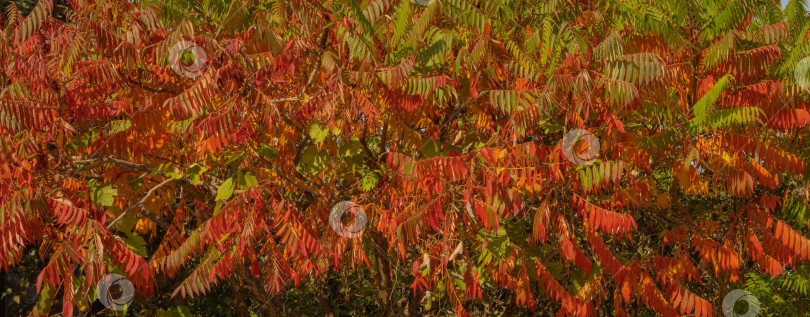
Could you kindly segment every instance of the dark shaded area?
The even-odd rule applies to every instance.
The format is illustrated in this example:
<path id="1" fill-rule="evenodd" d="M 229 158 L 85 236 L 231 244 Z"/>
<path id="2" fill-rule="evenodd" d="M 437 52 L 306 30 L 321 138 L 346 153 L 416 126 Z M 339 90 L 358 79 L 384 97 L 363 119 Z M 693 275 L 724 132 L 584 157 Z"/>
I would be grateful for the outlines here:
<path id="1" fill-rule="evenodd" d="M 39 0 L 0 0 L 0 8 L 2 8 L 3 21 L 7 20 L 6 12 L 5 8 L 10 4 L 14 4 L 23 16 L 27 16 L 30 12 L 35 6 Z M 66 0 L 53 0 L 54 8 L 52 13 L 53 17 L 60 21 L 66 21 L 66 13 L 71 4 Z"/>

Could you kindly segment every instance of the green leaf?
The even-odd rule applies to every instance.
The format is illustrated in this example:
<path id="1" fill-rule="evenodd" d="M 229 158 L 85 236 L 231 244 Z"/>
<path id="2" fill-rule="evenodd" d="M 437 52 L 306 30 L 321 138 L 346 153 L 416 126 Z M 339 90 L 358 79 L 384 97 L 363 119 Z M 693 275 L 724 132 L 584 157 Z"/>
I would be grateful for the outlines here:
<path id="1" fill-rule="evenodd" d="M 378 182 L 378 177 L 376 173 L 372 171 L 368 171 L 370 172 L 365 173 L 362 180 L 362 189 L 367 192 L 375 188 Z"/>
<path id="2" fill-rule="evenodd" d="M 571 276 L 570 280 L 572 281 L 571 289 L 572 293 L 576 293 L 577 292 L 586 284 L 588 280 L 586 275 L 585 275 L 583 271 L 577 269 L 575 270 L 571 270 Z"/>
<path id="3" fill-rule="evenodd" d="M 257 184 L 257 180 L 255 176 L 251 173 L 249 171 L 244 173 L 240 171 L 237 175 L 237 185 L 242 189 L 246 189 L 256 184 Z"/>
<path id="4" fill-rule="evenodd" d="M 317 173 L 321 171 L 326 166 L 328 154 L 326 151 L 320 150 L 315 145 L 311 145 L 304 149 L 302 153 L 301 159 L 299 163 L 299 168 L 302 172 L 313 173 Z"/>
<path id="5" fill-rule="evenodd" d="M 179 317 L 189 317 L 193 316 L 188 306 L 182 305 L 183 306 L 179 306 L 176 308 Z"/>
<path id="6" fill-rule="evenodd" d="M 493 231 L 483 229 L 478 232 L 478 240 L 486 240 L 486 250 L 490 252 L 499 258 L 505 259 L 513 247 L 508 234 L 505 228 L 502 226 Z"/>
<path id="7" fill-rule="evenodd" d="M 401 0 L 399 6 L 397 6 L 396 11 L 394 18 L 394 29 L 393 33 L 391 37 L 391 42 L 398 45 L 400 41 L 403 37 L 411 24 L 413 14 L 410 7 L 410 0 Z"/>
<path id="8" fill-rule="evenodd" d="M 183 305 L 170 309 L 166 310 L 160 309 L 157 312 L 157 316 L 162 317 L 189 317 L 193 316 L 188 306 Z"/>
<path id="9" fill-rule="evenodd" d="M 260 156 L 271 159 L 274 159 L 279 157 L 279 152 L 274 149 L 268 145 L 266 144 L 262 144 L 259 148 L 255 149 Z"/>
<path id="10" fill-rule="evenodd" d="M 222 210 L 220 209 L 224 206 L 224 202 L 222 201 L 218 201 L 215 206 L 213 213 L 213 215 L 216 215 Z"/>
<path id="11" fill-rule="evenodd" d="M 353 136 L 348 140 L 341 140 L 339 145 L 338 150 L 339 155 L 343 157 L 343 160 L 352 165 L 360 166 L 364 166 L 364 160 L 362 144 L 360 143 L 358 138 Z"/>
<path id="12" fill-rule="evenodd" d="M 442 146 L 439 142 L 432 140 L 430 140 L 422 144 L 421 151 L 425 158 L 429 158 L 441 155 L 443 154 L 441 150 Z"/>
<path id="13" fill-rule="evenodd" d="M 225 164 L 226 165 L 232 168 L 238 167 L 247 155 L 247 150 L 248 149 L 244 148 L 231 154 L 227 156 L 228 160 Z"/>
<path id="14" fill-rule="evenodd" d="M 165 174 L 170 177 L 174 179 L 181 179 L 184 175 L 180 173 L 173 171 L 167 171 Z"/>
<path id="15" fill-rule="evenodd" d="M 140 218 L 139 214 L 132 212 L 133 213 L 128 213 L 124 216 L 122 220 L 115 224 L 115 229 L 122 232 L 131 232 L 134 227 Z M 120 215 L 120 212 L 116 215 L 116 216 Z"/>
<path id="16" fill-rule="evenodd" d="M 207 167 L 198 164 L 194 164 L 185 169 L 185 173 L 188 177 L 192 184 L 196 185 L 199 184 L 199 183 L 201 179 L 201 175 L 205 173 L 208 169 Z"/>
<path id="17" fill-rule="evenodd" d="M 229 178 L 223 182 L 220 186 L 217 191 L 217 194 L 215 200 L 225 200 L 231 197 L 233 193 L 235 188 L 234 180 L 233 178 Z"/>
<path id="18" fill-rule="evenodd" d="M 560 132 L 564 130 L 564 125 L 557 122 L 550 121 L 546 120 L 543 120 L 539 121 L 538 126 L 547 134 L 552 134 Z"/>
<path id="19" fill-rule="evenodd" d="M 703 128 L 709 113 L 711 113 L 711 107 L 719 97 L 722 92 L 729 87 L 734 79 L 734 77 L 727 74 L 717 81 L 710 91 L 709 91 L 702 97 L 698 101 L 693 108 L 695 118 L 689 122 L 689 129 L 692 134 L 699 132 L 701 128 Z"/>
<path id="20" fill-rule="evenodd" d="M 113 120 L 109 122 L 110 126 L 110 133 L 116 133 L 124 131 L 130 128 L 131 126 L 131 121 L 129 120 Z"/>
<path id="21" fill-rule="evenodd" d="M 165 164 L 161 163 L 154 168 L 152 170 L 149 175 L 149 176 L 153 176 L 158 174 L 166 168 L 167 164 Z"/>
<path id="22" fill-rule="evenodd" d="M 118 194 L 116 189 L 109 185 L 105 185 L 107 186 L 103 186 L 95 188 L 91 188 L 91 200 L 96 203 L 102 206 L 106 206 L 108 207 L 113 205 L 114 201 L 114 197 Z"/>
<path id="23" fill-rule="evenodd" d="M 319 144 L 325 140 L 329 133 L 328 129 L 324 129 L 321 125 L 317 123 L 312 123 L 314 124 L 311 124 L 308 131 L 309 135 L 316 144 Z"/>
<path id="24" fill-rule="evenodd" d="M 453 285 L 462 290 L 466 289 L 466 286 L 463 280 L 457 277 L 456 276 L 456 275 L 451 274 L 450 277 L 450 279 Z"/>
<path id="25" fill-rule="evenodd" d="M 137 254 L 142 257 L 148 257 L 146 246 L 146 241 L 142 237 L 135 233 L 131 232 L 127 232 L 125 237 L 121 237 L 123 241 L 127 244 L 127 246 Z"/>
<path id="26" fill-rule="evenodd" d="M 550 262 L 546 263 L 542 263 L 548 270 L 551 275 L 557 279 L 561 279 L 561 274 L 564 268 L 564 267 L 563 263 L 559 262 Z"/>

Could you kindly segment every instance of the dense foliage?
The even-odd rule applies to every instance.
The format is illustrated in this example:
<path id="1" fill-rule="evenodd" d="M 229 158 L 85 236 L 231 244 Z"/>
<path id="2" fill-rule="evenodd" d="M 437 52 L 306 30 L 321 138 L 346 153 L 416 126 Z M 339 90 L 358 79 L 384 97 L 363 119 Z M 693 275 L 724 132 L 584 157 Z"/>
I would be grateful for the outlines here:
<path id="1" fill-rule="evenodd" d="M 810 21 L 804 0 L 791 0 L 785 8 L 774 0 L 548 0 L 367 0 L 359 1 L 147 0 L 41 0 L 10 3 L 4 8 L 0 45 L 0 267 L 9 286 L 2 298 L 15 314 L 71 316 L 114 312 L 99 303 L 98 281 L 109 272 L 124 275 L 135 287 L 135 297 L 126 314 L 152 316 L 407 315 L 720 316 L 724 295 L 743 288 L 760 299 L 763 315 L 806 316 L 810 278 L 810 232 L 808 160 L 810 156 Z M 329 224 L 334 206 L 354 203 L 356 212 Z M 363 230 L 352 235 L 337 229 L 359 225 Z"/>

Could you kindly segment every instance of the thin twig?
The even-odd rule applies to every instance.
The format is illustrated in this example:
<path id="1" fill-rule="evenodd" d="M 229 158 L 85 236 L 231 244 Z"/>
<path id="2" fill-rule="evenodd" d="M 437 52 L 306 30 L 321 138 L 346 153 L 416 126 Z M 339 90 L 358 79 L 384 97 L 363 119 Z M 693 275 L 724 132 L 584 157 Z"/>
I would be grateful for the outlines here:
<path id="1" fill-rule="evenodd" d="M 107 227 L 108 230 L 112 229 L 115 224 L 119 221 L 125 217 L 128 212 L 136 208 L 140 208 L 143 214 L 144 214 L 149 218 L 154 221 L 159 225 L 165 230 L 169 229 L 169 224 L 159 217 L 147 209 L 142 206 L 146 201 L 155 191 L 161 187 L 166 185 L 171 182 L 177 180 L 173 178 L 168 178 L 151 189 L 145 194 L 143 198 L 136 203 L 130 206 L 123 210 L 121 214 L 110 223 Z"/>

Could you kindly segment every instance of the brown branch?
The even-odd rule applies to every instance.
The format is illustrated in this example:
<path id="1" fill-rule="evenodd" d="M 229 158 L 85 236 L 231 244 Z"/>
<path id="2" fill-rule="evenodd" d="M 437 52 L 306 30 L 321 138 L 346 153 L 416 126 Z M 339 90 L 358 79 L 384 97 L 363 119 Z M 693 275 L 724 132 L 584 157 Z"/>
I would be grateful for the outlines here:
<path id="1" fill-rule="evenodd" d="M 295 102 L 300 101 L 300 98 L 296 97 L 291 97 L 289 98 L 281 98 L 277 99 L 269 100 L 270 103 L 280 103 L 291 102 Z"/>
<path id="2" fill-rule="evenodd" d="M 385 153 L 387 148 L 389 127 L 390 113 L 387 117 L 387 119 L 385 120 L 381 134 L 380 151 L 381 153 Z"/>
<path id="3" fill-rule="evenodd" d="M 236 274 L 231 277 L 237 279 L 230 285 L 240 289 L 246 290 L 259 305 L 259 309 L 263 316 L 281 316 L 286 315 L 296 317 L 302 316 L 299 312 L 294 310 L 281 300 L 275 295 L 270 295 L 254 276 L 251 275 L 244 264 L 236 264 L 232 273 Z"/>
<path id="4" fill-rule="evenodd" d="M 277 175 L 301 190 L 311 194 L 317 196 L 323 197 L 324 195 L 312 189 L 306 187 L 294 181 L 285 175 L 279 170 L 277 165 L 260 156 L 257 157 L 264 163 L 270 166 Z M 310 186 L 313 184 L 307 184 L 309 186 L 314 187 L 316 186 Z"/>
<path id="5" fill-rule="evenodd" d="M 308 77 L 308 79 L 303 88 L 296 98 L 299 99 L 301 98 L 313 80 L 315 75 L 316 71 L 320 68 L 318 64 L 320 63 L 321 56 L 319 53 L 318 58 L 318 59 L 315 66 L 313 68 Z"/>
<path id="6" fill-rule="evenodd" d="M 452 113 L 441 125 L 439 133 L 439 140 L 442 140 L 446 131 L 446 129 L 452 121 L 466 106 L 468 104 L 476 99 L 485 95 L 489 93 L 489 89 L 481 92 L 478 96 L 469 98 L 462 103 L 457 103 Z M 416 159 L 422 158 L 423 154 L 422 150 L 428 143 L 427 141 L 419 148 Z"/>
<path id="7" fill-rule="evenodd" d="M 123 160 L 112 157 L 104 157 L 100 158 L 94 157 L 88 158 L 76 157 L 72 157 L 73 163 L 86 163 L 93 162 L 89 164 L 78 168 L 74 171 L 72 175 L 74 175 L 80 172 L 94 168 L 107 163 L 113 163 L 120 166 L 134 170 L 139 170 L 149 172 L 153 171 L 153 167 L 148 165 L 140 164 Z"/>
<path id="8" fill-rule="evenodd" d="M 328 29 L 324 29 L 319 40 L 319 44 L 318 44 L 320 52 L 318 53 L 318 57 L 316 61 L 316 65 L 313 68 L 308 77 L 308 79 L 300 93 L 298 94 L 297 98 L 300 99 L 301 97 L 312 82 L 315 74 L 318 69 L 320 69 L 320 64 L 323 53 L 324 48 L 328 39 Z"/>
<path id="9" fill-rule="evenodd" d="M 482 91 L 477 97 L 467 99 L 464 103 L 457 103 L 454 110 L 448 118 L 444 121 L 440 130 L 440 135 L 444 133 L 446 128 L 453 119 L 459 114 L 462 109 L 466 107 L 467 104 L 480 97 L 487 95 L 489 92 L 488 90 Z"/>
<path id="10" fill-rule="evenodd" d="M 108 230 L 112 229 L 114 225 L 124 217 L 130 211 L 136 208 L 141 208 L 141 213 L 149 218 L 159 225 L 165 230 L 168 230 L 169 224 L 159 217 L 147 209 L 143 207 L 143 205 L 147 199 L 161 187 L 166 185 L 172 181 L 178 180 L 173 178 L 168 178 L 151 189 L 145 194 L 143 198 L 136 203 L 130 206 L 123 210 L 121 214 L 110 223 L 107 227 Z"/>
<path id="11" fill-rule="evenodd" d="M 366 129 L 364 129 L 362 137 L 359 140 L 359 142 L 362 146 L 365 153 L 367 157 L 368 162 L 371 163 L 371 166 L 377 169 L 379 169 L 378 159 L 377 156 L 372 153 L 368 145 L 366 140 L 367 138 L 367 132 L 368 130 L 366 126 Z"/>
<path id="12" fill-rule="evenodd" d="M 334 317 L 333 307 L 329 298 L 325 290 L 329 286 L 325 285 L 323 287 L 319 287 L 317 292 L 318 300 L 318 304 L 321 311 L 322 316 L 327 317 Z"/>
<path id="13" fill-rule="evenodd" d="M 382 244 L 384 248 L 388 246 L 388 241 L 383 235 L 378 232 L 371 232 L 369 236 L 376 248 L 378 253 L 383 255 L 378 254 L 373 257 L 373 265 L 375 269 L 375 285 L 377 289 L 377 297 L 381 312 L 381 316 L 386 316 L 393 315 L 395 308 L 391 300 L 391 296 L 393 293 L 395 287 L 391 278 L 392 274 L 391 270 L 392 264 L 389 259 L 380 248 L 377 244 Z"/>
<path id="14" fill-rule="evenodd" d="M 163 88 L 154 88 L 148 87 L 144 85 L 140 82 L 138 82 L 130 78 L 127 78 L 128 82 L 132 85 L 136 86 L 147 91 L 157 94 L 158 93 L 165 93 L 180 94 L 180 92 Z"/>

